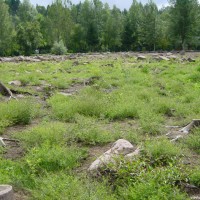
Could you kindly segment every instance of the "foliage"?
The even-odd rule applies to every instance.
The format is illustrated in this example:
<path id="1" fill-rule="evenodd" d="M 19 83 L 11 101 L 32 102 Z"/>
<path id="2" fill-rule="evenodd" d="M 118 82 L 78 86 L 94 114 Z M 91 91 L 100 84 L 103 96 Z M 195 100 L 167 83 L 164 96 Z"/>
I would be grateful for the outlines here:
<path id="1" fill-rule="evenodd" d="M 62 40 L 58 42 L 54 42 L 53 46 L 51 50 L 51 53 L 54 54 L 59 55 L 63 55 L 67 53 L 67 49 L 64 45 L 63 41 Z"/>
<path id="2" fill-rule="evenodd" d="M 34 22 L 30 22 L 20 23 L 17 27 L 17 41 L 20 47 L 20 50 L 22 54 L 27 55 L 31 55 L 35 50 L 43 45 L 43 37 L 40 31 L 40 24 L 36 21 Z"/>
<path id="3" fill-rule="evenodd" d="M 0 25 L 1 29 L 0 34 L 0 56 L 4 56 L 8 54 L 8 55 L 11 54 L 12 50 L 12 40 L 14 36 L 13 28 L 12 25 L 11 16 L 9 16 L 8 7 L 6 3 L 5 4 L 3 0 L 0 0 Z"/>
<path id="4" fill-rule="evenodd" d="M 199 18 L 198 13 L 199 5 L 197 0 L 169 0 L 170 5 L 166 7 L 159 9 L 157 5 L 152 1 L 143 4 L 136 0 L 133 1 L 129 10 L 122 11 L 115 6 L 111 9 L 108 4 L 98 0 L 90 1 L 86 0 L 80 4 L 72 4 L 68 1 L 57 0 L 47 7 L 38 5 L 34 7 L 29 0 L 25 0 L 21 2 L 18 0 L 0 0 L 1 19 L 0 26 L 2 31 L 0 37 L 0 55 L 5 56 L 7 55 L 20 54 L 30 55 L 37 48 L 46 53 L 51 52 L 52 47 L 59 46 L 55 41 L 59 42 L 63 41 L 64 45 L 68 48 L 69 52 L 118 51 L 124 50 L 128 51 L 133 50 L 168 50 L 184 48 L 187 49 L 199 49 L 200 45 L 198 36 L 199 32 Z M 60 47 L 63 51 L 56 51 L 55 54 L 65 54 L 64 47 Z"/>

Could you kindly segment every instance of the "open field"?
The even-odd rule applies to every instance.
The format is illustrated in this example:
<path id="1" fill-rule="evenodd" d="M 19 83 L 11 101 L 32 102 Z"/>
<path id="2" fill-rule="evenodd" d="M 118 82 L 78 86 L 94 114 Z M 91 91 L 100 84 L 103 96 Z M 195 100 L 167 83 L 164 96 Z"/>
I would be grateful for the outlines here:
<path id="1" fill-rule="evenodd" d="M 6 146 L 0 148 L 0 184 L 9 184 L 14 187 L 16 199 L 61 200 L 59 199 L 82 200 L 95 199 L 102 200 L 126 199 L 141 200 L 145 199 L 154 200 L 164 199 L 168 200 L 200 199 L 200 130 L 197 126 L 186 135 L 175 142 L 170 141 L 177 138 L 177 131 L 195 119 L 200 118 L 200 53 L 189 53 L 185 55 L 175 54 L 146 54 L 138 57 L 136 53 L 105 54 L 75 54 L 70 56 L 50 58 L 45 60 L 41 57 L 36 57 L 31 59 L 21 58 L 17 60 L 0 59 L 0 81 L 8 87 L 16 98 L 9 101 L 7 97 L 0 95 L 0 137 L 4 138 L 13 139 L 13 141 L 5 140 Z M 97 178 L 89 175 L 87 170 L 93 161 L 110 148 L 117 139 L 125 139 L 132 143 L 135 148 L 140 147 L 140 154 L 128 161 L 121 157 L 115 163 L 105 167 Z"/>

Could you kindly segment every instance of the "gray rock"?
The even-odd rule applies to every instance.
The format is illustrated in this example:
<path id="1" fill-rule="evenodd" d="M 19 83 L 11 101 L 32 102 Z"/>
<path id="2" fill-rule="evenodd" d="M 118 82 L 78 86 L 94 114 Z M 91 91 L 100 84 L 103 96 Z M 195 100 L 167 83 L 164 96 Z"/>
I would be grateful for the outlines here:
<path id="1" fill-rule="evenodd" d="M 14 196 L 12 186 L 6 185 L 0 185 L 0 200 L 14 200 Z"/>
<path id="2" fill-rule="evenodd" d="M 138 55 L 137 58 L 137 60 L 146 60 L 146 57 L 142 55 Z"/>
<path id="3" fill-rule="evenodd" d="M 160 56 L 159 55 L 158 60 L 163 61 L 161 60 L 167 61 L 171 60 L 170 59 L 164 56 Z"/>

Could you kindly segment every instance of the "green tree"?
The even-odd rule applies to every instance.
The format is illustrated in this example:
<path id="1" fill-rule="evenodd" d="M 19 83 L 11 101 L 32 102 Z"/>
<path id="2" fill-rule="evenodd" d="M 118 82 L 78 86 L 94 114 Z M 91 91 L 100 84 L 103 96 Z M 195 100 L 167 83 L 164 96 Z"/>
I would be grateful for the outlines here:
<path id="1" fill-rule="evenodd" d="M 121 11 L 120 11 L 115 5 L 111 11 L 110 11 L 108 6 L 107 8 L 107 18 L 104 25 L 103 40 L 103 49 L 108 50 L 114 51 L 118 51 L 122 45 L 122 37 L 123 23 L 123 19 Z"/>
<path id="2" fill-rule="evenodd" d="M 154 50 L 154 52 L 156 48 L 157 34 L 158 36 L 157 27 L 157 23 L 158 9 L 155 3 L 151 0 L 146 4 L 145 4 L 142 10 L 142 15 L 140 23 L 140 40 L 144 47 L 145 47 L 149 50 Z"/>
<path id="3" fill-rule="evenodd" d="M 131 40 L 131 49 L 134 50 L 139 50 L 141 46 L 141 43 L 139 39 L 140 32 L 139 34 L 140 27 L 141 17 L 143 6 L 143 5 L 136 0 L 133 0 L 133 2 L 129 10 L 127 18 L 128 22 L 125 23 L 129 23 L 126 25 L 128 29 L 130 29 L 129 37 L 128 40 Z"/>
<path id="4" fill-rule="evenodd" d="M 7 1 L 5 1 L 7 5 L 8 3 L 10 13 L 13 15 L 17 15 L 16 14 L 19 8 L 20 2 L 20 0 L 6 0 Z"/>
<path id="5" fill-rule="evenodd" d="M 34 51 L 35 50 L 42 46 L 43 46 L 43 37 L 40 30 L 40 24 L 36 21 L 32 22 L 28 22 L 20 23 L 17 27 L 17 41 L 20 47 L 20 52 L 25 55 L 31 55 Z"/>
<path id="6" fill-rule="evenodd" d="M 29 0 L 24 0 L 19 6 L 18 13 L 17 11 L 17 15 L 19 18 L 19 23 L 26 22 L 30 22 L 36 20 L 38 12 L 37 12 L 36 8 L 32 5 L 31 4 Z"/>
<path id="7" fill-rule="evenodd" d="M 70 11 L 66 4 L 62 4 L 64 3 L 60 0 L 55 0 L 52 5 L 47 8 L 46 27 L 46 31 L 47 43 L 53 46 L 54 42 L 59 42 L 62 40 L 67 47 L 70 42 L 70 33 L 73 25 L 71 17 Z"/>
<path id="8" fill-rule="evenodd" d="M 9 8 L 7 4 L 5 4 L 3 0 L 0 0 L 0 55 L 4 56 L 12 53 L 12 49 L 13 45 L 11 44 L 14 32 L 13 31 L 12 21 L 10 16 L 9 15 Z"/>
<path id="9" fill-rule="evenodd" d="M 186 45 L 187 42 L 188 44 L 190 39 L 195 36 L 195 33 L 197 25 L 197 19 L 198 13 L 197 15 L 198 1 L 196 0 L 170 0 L 171 8 L 171 31 L 175 39 L 180 39 L 180 42 L 183 50 L 185 49 Z"/>

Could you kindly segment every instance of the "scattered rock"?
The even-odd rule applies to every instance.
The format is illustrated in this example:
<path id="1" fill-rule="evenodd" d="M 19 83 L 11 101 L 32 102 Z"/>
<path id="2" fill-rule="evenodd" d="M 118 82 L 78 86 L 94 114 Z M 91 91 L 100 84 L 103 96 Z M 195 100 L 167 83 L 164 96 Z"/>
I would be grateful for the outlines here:
<path id="1" fill-rule="evenodd" d="M 185 51 L 183 49 L 181 52 L 180 50 L 180 55 L 185 55 Z"/>
<path id="2" fill-rule="evenodd" d="M 190 62 L 195 62 L 195 59 L 190 57 L 186 60 Z"/>
<path id="3" fill-rule="evenodd" d="M 166 57 L 172 60 L 176 60 L 177 58 L 177 56 L 173 55 L 169 55 L 171 56 Z"/>
<path id="4" fill-rule="evenodd" d="M 8 83 L 8 84 L 16 86 L 22 86 L 22 85 L 21 81 L 17 80 L 15 80 Z"/>
<path id="5" fill-rule="evenodd" d="M 159 55 L 158 60 L 163 61 L 161 60 L 167 61 L 171 60 L 170 59 L 164 56 L 160 56 Z"/>

